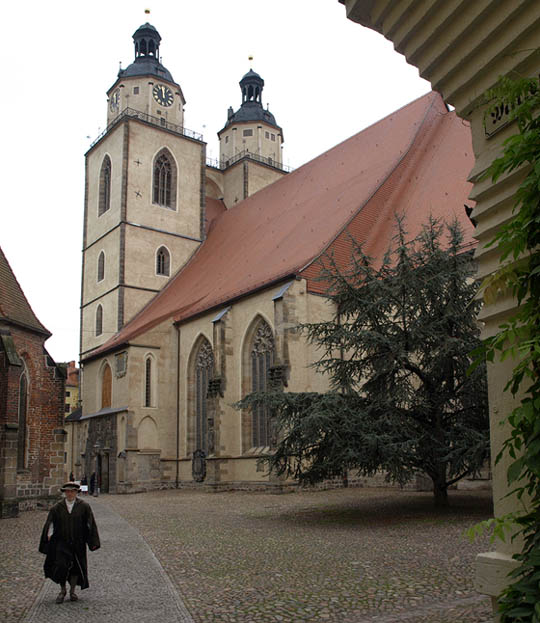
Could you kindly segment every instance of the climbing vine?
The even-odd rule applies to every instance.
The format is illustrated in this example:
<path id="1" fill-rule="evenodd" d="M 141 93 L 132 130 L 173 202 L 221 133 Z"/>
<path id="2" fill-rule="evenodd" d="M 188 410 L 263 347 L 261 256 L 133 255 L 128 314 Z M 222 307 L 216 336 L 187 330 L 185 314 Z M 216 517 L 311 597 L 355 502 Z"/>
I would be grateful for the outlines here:
<path id="1" fill-rule="evenodd" d="M 485 341 L 482 352 L 488 361 L 511 359 L 516 363 L 505 391 L 521 396 L 519 404 L 508 417 L 509 435 L 496 459 L 497 463 L 506 454 L 512 460 L 506 472 L 511 495 L 516 495 L 523 507 L 521 512 L 489 521 L 495 535 L 505 539 L 505 530 L 510 523 L 522 539 L 522 550 L 512 557 L 519 563 L 510 575 L 511 583 L 500 596 L 498 602 L 501 623 L 540 623 L 540 116 L 540 87 L 538 78 L 512 80 L 504 77 L 487 96 L 492 105 L 487 114 L 498 116 L 506 115 L 516 123 L 518 132 L 505 141 L 502 155 L 493 162 L 486 174 L 495 182 L 503 176 L 515 172 L 524 178 L 516 192 L 512 218 L 499 231 L 489 246 L 497 247 L 500 257 L 500 268 L 484 282 L 484 301 L 491 304 L 503 293 L 510 292 L 517 300 L 517 312 L 501 326 L 498 333 Z"/>

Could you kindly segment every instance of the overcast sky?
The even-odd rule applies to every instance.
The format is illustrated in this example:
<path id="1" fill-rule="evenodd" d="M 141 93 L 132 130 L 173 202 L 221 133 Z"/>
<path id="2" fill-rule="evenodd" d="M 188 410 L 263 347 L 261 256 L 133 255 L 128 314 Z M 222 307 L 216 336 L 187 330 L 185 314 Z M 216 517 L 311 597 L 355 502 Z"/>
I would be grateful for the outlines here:
<path id="1" fill-rule="evenodd" d="M 250 66 L 265 79 L 263 99 L 284 131 L 284 163 L 296 168 L 431 89 L 382 36 L 347 20 L 344 7 L 336 0 L 157 0 L 148 3 L 137 0 L 57 0 L 50 2 L 22 0 L 2 4 L 5 81 L 0 103 L 3 121 L 0 244 L 38 319 L 54 334 L 45 344 L 55 361 L 78 360 L 81 256 L 84 185 L 84 155 L 93 139 L 104 129 L 106 121 L 106 90 L 114 83 L 120 63 L 124 68 L 134 60 L 132 33 L 147 20 L 160 31 L 162 62 L 182 89 L 186 100 L 185 127 L 203 133 L 208 157 L 218 158 L 217 132 L 225 123 L 229 105 L 236 110 L 242 101 L 238 82 Z"/>

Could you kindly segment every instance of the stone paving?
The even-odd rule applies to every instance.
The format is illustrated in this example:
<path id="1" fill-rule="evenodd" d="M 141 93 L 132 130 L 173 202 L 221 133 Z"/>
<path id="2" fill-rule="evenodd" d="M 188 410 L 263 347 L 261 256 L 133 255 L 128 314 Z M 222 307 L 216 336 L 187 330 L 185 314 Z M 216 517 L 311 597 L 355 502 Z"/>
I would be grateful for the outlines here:
<path id="1" fill-rule="evenodd" d="M 450 510 L 437 513 L 432 507 L 431 495 L 384 489 L 354 489 L 317 491 L 279 495 L 237 492 L 205 493 L 188 490 L 154 492 L 127 496 L 102 496 L 97 500 L 91 498 L 104 542 L 101 550 L 89 554 L 90 589 L 82 592 L 80 602 L 53 605 L 57 585 L 41 580 L 43 557 L 37 553 L 37 541 L 46 514 L 35 510 L 0 522 L 0 621 L 7 623 L 45 623 L 64 619 L 57 615 L 77 611 L 76 621 L 138 621 L 166 623 L 170 620 L 209 623 L 262 623 L 278 621 L 300 623 L 484 623 L 490 619 L 490 600 L 475 593 L 472 585 L 474 556 L 490 547 L 484 540 L 471 545 L 462 531 L 491 513 L 488 493 L 452 492 Z M 139 535 L 143 537 L 167 573 L 169 580 Z M 147 583 L 151 588 L 151 596 L 141 593 Z M 157 565 L 152 572 L 146 558 Z"/>

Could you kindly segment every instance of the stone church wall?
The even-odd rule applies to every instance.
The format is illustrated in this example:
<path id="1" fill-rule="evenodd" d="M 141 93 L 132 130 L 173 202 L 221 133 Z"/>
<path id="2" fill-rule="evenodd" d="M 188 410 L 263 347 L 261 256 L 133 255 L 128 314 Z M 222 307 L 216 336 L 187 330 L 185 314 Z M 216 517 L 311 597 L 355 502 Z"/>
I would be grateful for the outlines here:
<path id="1" fill-rule="evenodd" d="M 65 378 L 44 349 L 44 337 L 29 331 L 12 326 L 10 331 L 16 351 L 24 366 L 9 365 L 4 353 L 0 353 L 0 381 L 2 401 L 0 412 L 0 423 L 2 430 L 0 441 L 0 516 L 16 514 L 20 510 L 34 508 L 41 500 L 45 500 L 56 494 L 63 481 L 65 431 L 62 427 L 64 412 Z M 17 469 L 19 418 L 19 382 L 25 368 L 28 381 L 26 421 L 27 435 L 24 469 Z"/>

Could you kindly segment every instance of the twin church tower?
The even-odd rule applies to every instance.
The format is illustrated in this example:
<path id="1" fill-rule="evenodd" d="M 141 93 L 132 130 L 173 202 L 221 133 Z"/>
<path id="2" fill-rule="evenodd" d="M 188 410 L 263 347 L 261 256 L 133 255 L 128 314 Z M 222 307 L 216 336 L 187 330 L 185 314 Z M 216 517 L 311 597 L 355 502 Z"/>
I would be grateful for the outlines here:
<path id="1" fill-rule="evenodd" d="M 220 160 L 211 162 L 206 160 L 206 146 L 202 136 L 184 127 L 184 96 L 180 86 L 160 61 L 159 51 L 161 38 L 154 26 L 146 23 L 133 34 L 135 53 L 134 62 L 119 72 L 116 80 L 107 92 L 107 128 L 92 145 L 86 155 L 86 171 L 81 308 L 81 358 L 87 356 L 116 332 L 160 291 L 167 282 L 188 260 L 204 240 L 213 219 L 242 200 L 285 174 L 281 155 L 283 134 L 274 117 L 262 104 L 263 79 L 251 69 L 241 80 L 242 104 L 236 112 L 229 108 L 225 125 L 218 135 L 220 143 Z"/>

